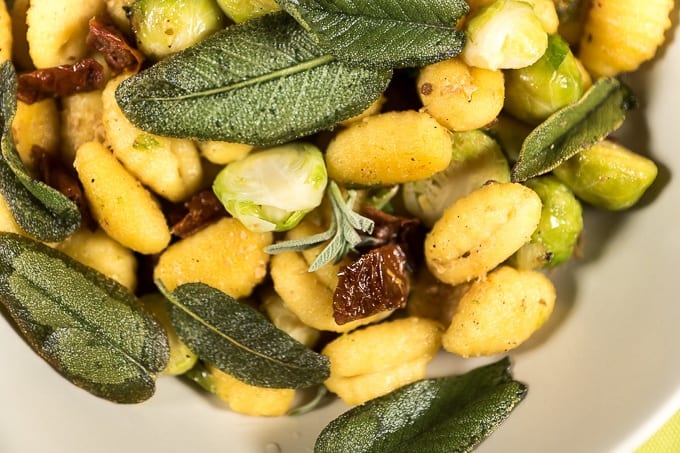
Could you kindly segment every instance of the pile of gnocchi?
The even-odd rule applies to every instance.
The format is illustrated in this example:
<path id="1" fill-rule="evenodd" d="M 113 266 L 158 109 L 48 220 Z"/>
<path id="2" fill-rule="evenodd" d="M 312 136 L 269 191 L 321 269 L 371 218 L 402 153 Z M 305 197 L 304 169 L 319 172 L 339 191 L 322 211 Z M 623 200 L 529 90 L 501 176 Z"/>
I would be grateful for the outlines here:
<path id="1" fill-rule="evenodd" d="M 358 405 L 425 377 L 428 363 L 442 350 L 465 358 L 501 354 L 518 347 L 546 322 L 555 306 L 556 293 L 546 271 L 574 256 L 582 227 L 582 202 L 603 209 L 624 209 L 634 204 L 654 181 L 657 168 L 651 160 L 608 139 L 596 144 L 548 174 L 523 183 L 511 182 L 510 169 L 528 132 L 556 110 L 578 100 L 595 79 L 632 71 L 655 56 L 670 25 L 671 0 L 604 0 L 595 2 L 570 0 L 469 0 L 470 12 L 460 26 L 468 35 L 462 55 L 402 74 L 408 96 L 391 88 L 362 114 L 305 140 L 322 151 L 328 178 L 356 196 L 355 210 L 384 192 L 390 194 L 377 205 L 397 216 L 418 219 L 425 233 L 420 244 L 423 262 L 407 271 L 408 289 L 406 305 L 338 324 L 334 315 L 333 297 L 343 270 L 357 258 L 353 254 L 309 272 L 324 247 L 270 254 L 265 249 L 278 241 L 307 238 L 328 229 L 329 205 L 325 201 L 286 232 L 264 231 L 222 212 L 188 234 L 177 236 L 171 213 L 210 188 L 223 167 L 263 151 L 253 145 L 162 137 L 139 129 L 128 120 L 115 99 L 116 88 L 134 71 L 111 72 L 102 55 L 86 44 L 90 19 L 105 16 L 153 63 L 197 42 L 219 29 L 279 9 L 275 2 L 201 0 L 191 7 L 178 0 L 171 13 L 151 0 L 83 0 L 75 7 L 63 0 L 18 0 L 0 3 L 0 60 L 12 60 L 19 73 L 74 63 L 91 56 L 105 67 L 103 88 L 27 103 L 19 101 L 12 131 L 18 152 L 27 170 L 38 177 L 40 162 L 34 151 L 36 146 L 74 172 L 83 191 L 91 221 L 62 242 L 48 244 L 113 279 L 141 297 L 169 333 L 171 354 L 165 375 L 183 375 L 196 366 L 198 358 L 177 338 L 150 281 L 160 281 L 170 291 L 185 283 L 202 282 L 261 310 L 278 328 L 330 359 L 330 375 L 324 386 L 349 405 Z M 206 363 L 214 393 L 238 413 L 271 417 L 286 414 L 294 404 L 296 390 L 253 387 Z M 0 196 L 0 230 L 25 234 L 14 220 L 6 201 Z M 555 46 L 566 63 L 536 77 L 530 70 L 548 71 L 541 57 Z M 200 8 L 202 22 L 192 30 L 178 28 L 181 14 L 195 14 Z M 149 25 L 136 21 L 145 9 L 154 9 L 168 20 Z M 555 86 L 531 85 L 539 80 L 549 84 L 553 74 L 564 82 Z"/>

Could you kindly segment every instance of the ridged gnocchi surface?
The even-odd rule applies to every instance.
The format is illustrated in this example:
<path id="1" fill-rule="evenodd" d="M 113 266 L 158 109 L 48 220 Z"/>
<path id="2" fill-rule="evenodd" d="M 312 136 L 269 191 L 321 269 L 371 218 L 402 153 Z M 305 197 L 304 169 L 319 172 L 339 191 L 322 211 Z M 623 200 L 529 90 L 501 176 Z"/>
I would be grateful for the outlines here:
<path id="1" fill-rule="evenodd" d="M 27 39 L 30 56 L 36 68 L 46 68 L 61 65 L 71 65 L 88 55 L 90 51 L 86 43 L 86 38 L 88 31 L 88 22 L 92 17 L 100 15 L 106 11 L 105 0 L 82 0 L 75 4 L 67 0 L 30 0 L 26 18 L 27 28 Z"/>
<path id="2" fill-rule="evenodd" d="M 593 2 L 586 19 L 580 43 L 579 59 L 594 77 L 612 76 L 637 69 L 642 63 L 653 58 L 665 38 L 665 32 L 671 27 L 670 13 L 676 3 L 672 0 L 599 0 Z"/>
<path id="3" fill-rule="evenodd" d="M 509 257 L 530 239 L 540 220 L 542 203 L 538 195 L 530 189 L 518 183 L 489 183 L 457 201 L 447 209 L 428 234 L 425 243 L 425 256 L 427 265 L 434 276 L 446 283 L 453 285 L 469 281 L 482 276 Z"/>
<path id="4" fill-rule="evenodd" d="M 193 141 L 159 136 L 145 132 L 134 126 L 123 114 L 115 98 L 115 89 L 128 75 L 124 74 L 110 81 L 105 87 L 102 95 L 103 123 L 107 141 L 117 158 L 124 164 L 126 168 L 155 193 L 171 201 L 182 201 L 195 192 L 202 181 L 202 169 L 199 152 Z"/>
<path id="5" fill-rule="evenodd" d="M 324 384 L 348 404 L 355 405 L 387 393 L 408 383 L 424 377 L 426 366 L 441 346 L 441 325 L 433 320 L 413 317 L 408 317 L 373 325 L 342 335 L 328 344 L 321 352 L 330 358 L 331 374 Z"/>
<path id="6" fill-rule="evenodd" d="M 132 176 L 104 145 L 97 142 L 87 142 L 80 147 L 76 154 L 74 165 L 81 183 L 93 217 L 109 236 L 130 249 L 145 254 L 157 253 L 165 249 L 170 240 L 170 232 L 164 215 L 157 200 Z"/>

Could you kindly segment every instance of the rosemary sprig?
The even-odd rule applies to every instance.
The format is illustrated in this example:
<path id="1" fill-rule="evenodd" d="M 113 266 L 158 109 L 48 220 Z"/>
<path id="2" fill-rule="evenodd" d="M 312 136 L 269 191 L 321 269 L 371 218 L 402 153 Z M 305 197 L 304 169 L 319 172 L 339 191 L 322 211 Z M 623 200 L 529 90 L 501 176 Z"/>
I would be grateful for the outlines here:
<path id="1" fill-rule="evenodd" d="M 337 184 L 333 180 L 328 184 L 327 192 L 331 205 L 332 218 L 328 230 L 305 238 L 285 241 L 266 247 L 264 252 L 274 254 L 290 251 L 301 251 L 310 249 L 331 240 L 310 266 L 308 270 L 312 272 L 329 263 L 336 263 L 343 259 L 352 250 L 364 240 L 356 230 L 369 234 L 373 232 L 374 225 L 373 221 L 355 212 L 352 208 L 357 196 L 357 192 L 349 190 L 349 199 L 345 200 Z"/>

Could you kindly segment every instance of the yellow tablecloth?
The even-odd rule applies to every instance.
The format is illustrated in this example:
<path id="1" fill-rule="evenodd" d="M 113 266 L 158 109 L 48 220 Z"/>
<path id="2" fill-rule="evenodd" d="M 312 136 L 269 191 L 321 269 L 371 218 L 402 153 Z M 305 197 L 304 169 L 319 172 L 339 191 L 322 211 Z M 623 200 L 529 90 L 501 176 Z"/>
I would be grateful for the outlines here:
<path id="1" fill-rule="evenodd" d="M 680 453 L 680 411 L 678 411 L 657 433 L 634 453 Z"/>

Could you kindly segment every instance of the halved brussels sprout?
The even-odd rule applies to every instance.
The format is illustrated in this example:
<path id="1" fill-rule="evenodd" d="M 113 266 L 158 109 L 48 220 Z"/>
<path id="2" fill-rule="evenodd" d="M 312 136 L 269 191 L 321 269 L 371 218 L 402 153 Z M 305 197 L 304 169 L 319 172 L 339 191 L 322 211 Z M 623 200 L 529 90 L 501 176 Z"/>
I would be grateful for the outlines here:
<path id="1" fill-rule="evenodd" d="M 529 179 L 525 184 L 540 196 L 542 203 L 541 219 L 529 242 L 520 248 L 513 257 L 514 263 L 519 269 L 536 269 L 544 267 L 553 267 L 566 261 L 572 256 L 583 227 L 582 208 L 580 203 L 569 188 L 555 177 L 550 175 Z"/>
<path id="2" fill-rule="evenodd" d="M 598 208 L 610 210 L 624 210 L 635 204 L 654 181 L 658 172 L 656 164 L 651 160 L 609 140 L 605 140 L 577 154 L 553 170 L 554 174 L 564 183 L 571 188 L 580 199 Z"/>
<path id="3" fill-rule="evenodd" d="M 507 112 L 520 119 L 532 124 L 538 124 L 556 111 L 578 100 L 583 93 L 583 85 L 580 71 L 577 62 L 568 45 L 559 35 L 550 35 L 546 52 L 535 64 L 524 68 L 506 71 L 506 94 L 504 107 Z"/>
<path id="4" fill-rule="evenodd" d="M 226 25 L 225 17 L 214 0 L 135 0 L 128 12 L 132 29 L 140 50 L 148 56 L 154 59 L 159 59 L 184 49 L 198 42 Z"/>
<path id="5" fill-rule="evenodd" d="M 526 67 L 536 62 L 544 53 L 548 44 L 548 35 L 530 3 L 518 0 L 497 0 L 480 10 L 468 21 L 466 29 L 467 41 L 461 56 L 468 65 L 489 69 L 509 69 Z"/>
<path id="6" fill-rule="evenodd" d="M 289 144 L 254 152 L 242 159 L 229 164 L 219 172 L 213 183 L 213 190 L 227 210 L 232 216 L 238 219 L 249 229 L 256 232 L 277 231 L 286 231 L 296 226 L 307 213 L 321 204 L 328 178 L 324 159 L 320 150 L 313 145 L 304 143 Z"/>
<path id="7" fill-rule="evenodd" d="M 404 205 L 408 212 L 421 219 L 426 226 L 431 227 L 441 216 L 448 206 L 459 198 L 468 194 L 489 181 L 508 182 L 510 177 L 508 163 L 499 145 L 495 140 L 479 130 L 456 132 L 452 134 L 452 161 L 446 169 L 429 178 L 404 184 L 403 189 Z"/>

